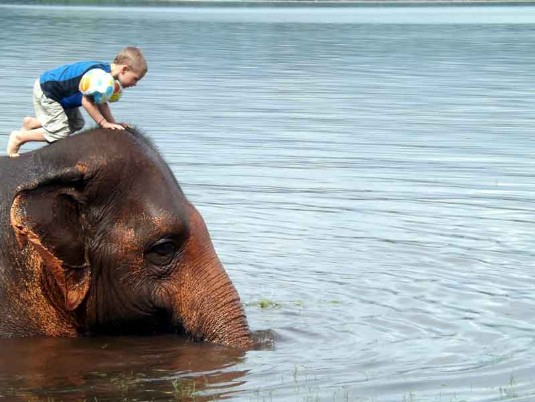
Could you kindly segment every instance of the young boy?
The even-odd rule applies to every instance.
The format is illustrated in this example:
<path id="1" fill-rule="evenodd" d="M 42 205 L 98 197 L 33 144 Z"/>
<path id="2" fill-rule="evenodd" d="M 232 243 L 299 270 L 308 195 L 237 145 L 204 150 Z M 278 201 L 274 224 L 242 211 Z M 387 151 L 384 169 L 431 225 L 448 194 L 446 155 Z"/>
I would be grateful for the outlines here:
<path id="1" fill-rule="evenodd" d="M 94 61 L 85 61 L 66 65 L 47 71 L 35 82 L 33 94 L 33 101 L 36 117 L 24 117 L 21 130 L 11 132 L 7 147 L 7 155 L 11 157 L 17 157 L 19 148 L 25 143 L 31 141 L 53 142 L 66 137 L 78 130 L 82 129 L 85 123 L 79 108 L 82 105 L 89 115 L 100 127 L 118 130 L 124 129 L 128 124 L 122 123 L 117 124 L 107 103 L 95 104 L 91 96 L 84 95 L 80 92 L 79 85 L 84 74 L 91 69 L 98 68 L 110 73 L 114 79 L 118 80 L 123 88 L 133 87 L 143 78 L 147 71 L 147 63 L 140 49 L 136 47 L 127 47 L 118 53 L 112 63 L 105 63 Z"/>

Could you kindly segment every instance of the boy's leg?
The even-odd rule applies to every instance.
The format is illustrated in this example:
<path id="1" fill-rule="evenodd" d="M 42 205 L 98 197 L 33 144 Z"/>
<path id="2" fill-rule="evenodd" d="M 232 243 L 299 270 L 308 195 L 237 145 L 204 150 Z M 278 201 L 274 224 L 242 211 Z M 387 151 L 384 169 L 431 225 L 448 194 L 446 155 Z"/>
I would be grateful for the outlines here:
<path id="1" fill-rule="evenodd" d="M 42 127 L 41 123 L 37 118 L 28 116 L 23 119 L 22 124 L 22 129 L 27 131 L 38 128 Z"/>
<path id="2" fill-rule="evenodd" d="M 67 137 L 71 132 L 68 117 L 65 110 L 58 102 L 46 97 L 42 91 L 39 80 L 36 80 L 34 84 L 33 101 L 36 117 L 27 117 L 23 119 L 22 128 L 18 131 L 13 131 L 10 135 L 8 142 L 7 151 L 8 156 L 13 157 L 19 156 L 18 151 L 23 144 L 30 141 L 53 142 L 59 139 Z"/>
<path id="3" fill-rule="evenodd" d="M 29 141 L 36 141 L 45 142 L 47 141 L 44 135 L 46 131 L 42 128 L 35 128 L 37 129 L 15 131 L 11 132 L 8 142 L 7 148 L 6 152 L 9 157 L 19 157 L 18 151 L 21 146 L 25 143 Z"/>
<path id="4" fill-rule="evenodd" d="M 80 130 L 84 127 L 85 123 L 84 119 L 80 110 L 80 108 L 73 108 L 65 111 L 66 114 L 68 118 L 68 122 L 70 131 L 73 133 Z"/>

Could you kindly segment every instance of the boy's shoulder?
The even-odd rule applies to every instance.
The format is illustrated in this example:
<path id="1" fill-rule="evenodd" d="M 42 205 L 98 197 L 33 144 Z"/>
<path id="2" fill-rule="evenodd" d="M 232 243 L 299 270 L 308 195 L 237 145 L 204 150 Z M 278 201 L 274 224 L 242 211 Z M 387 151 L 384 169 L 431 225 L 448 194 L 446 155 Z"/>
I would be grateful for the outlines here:
<path id="1" fill-rule="evenodd" d="M 59 80 L 57 79 L 65 80 L 74 78 L 82 76 L 86 72 L 91 69 L 98 68 L 102 69 L 107 72 L 111 72 L 111 64 L 109 63 L 98 61 L 79 61 L 73 63 L 65 64 L 55 68 L 45 71 L 41 76 L 41 82 L 51 80 Z"/>

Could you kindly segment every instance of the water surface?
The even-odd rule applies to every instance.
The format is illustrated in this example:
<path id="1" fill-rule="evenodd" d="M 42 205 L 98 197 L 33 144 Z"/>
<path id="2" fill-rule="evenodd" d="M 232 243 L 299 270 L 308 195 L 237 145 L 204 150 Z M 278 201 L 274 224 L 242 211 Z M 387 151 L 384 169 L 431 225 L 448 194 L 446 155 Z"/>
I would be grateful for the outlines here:
<path id="1" fill-rule="evenodd" d="M 8 134 L 31 109 L 31 84 L 44 69 L 78 59 L 109 59 L 127 43 L 142 46 L 149 61 L 149 73 L 136 89 L 128 90 L 113 110 L 117 118 L 137 124 L 153 138 L 187 194 L 205 217 L 217 251 L 241 295 L 253 330 L 272 329 L 276 334 L 274 349 L 242 353 L 208 345 L 194 345 L 171 337 L 137 338 L 6 340 L 0 342 L 0 396 L 118 400 L 184 399 L 191 389 L 199 400 L 227 399 L 239 401 L 466 401 L 531 400 L 535 399 L 534 194 L 535 12 L 534 6 L 294 8 L 157 8 L 0 6 L 0 89 L 0 148 L 4 151 Z"/>

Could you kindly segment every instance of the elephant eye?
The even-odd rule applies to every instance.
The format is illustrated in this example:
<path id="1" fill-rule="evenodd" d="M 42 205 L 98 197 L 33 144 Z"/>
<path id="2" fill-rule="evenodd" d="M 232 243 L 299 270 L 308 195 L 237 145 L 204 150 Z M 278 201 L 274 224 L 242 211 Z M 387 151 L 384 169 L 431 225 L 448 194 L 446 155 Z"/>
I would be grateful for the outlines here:
<path id="1" fill-rule="evenodd" d="M 150 263 L 160 266 L 164 266 L 170 264 L 173 260 L 177 252 L 178 248 L 174 241 L 170 239 L 161 239 L 152 245 L 146 253 L 146 257 Z"/>

